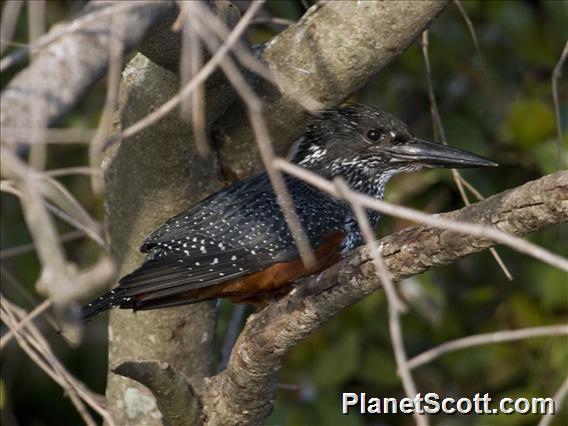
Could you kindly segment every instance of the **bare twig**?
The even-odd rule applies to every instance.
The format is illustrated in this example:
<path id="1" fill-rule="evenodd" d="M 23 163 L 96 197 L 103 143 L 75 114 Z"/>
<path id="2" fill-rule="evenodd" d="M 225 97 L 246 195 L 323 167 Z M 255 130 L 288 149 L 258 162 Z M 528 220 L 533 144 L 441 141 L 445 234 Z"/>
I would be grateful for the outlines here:
<path id="1" fill-rule="evenodd" d="M 76 166 L 74 167 L 69 167 L 57 169 L 48 170 L 44 172 L 45 175 L 51 177 L 58 177 L 72 175 L 85 175 L 89 176 L 94 174 L 101 175 L 103 174 L 100 168 L 94 168 L 83 166 Z"/>
<path id="2" fill-rule="evenodd" d="M 295 21 L 287 19 L 276 17 L 260 17 L 262 18 L 257 18 L 252 21 L 251 24 L 252 25 L 273 24 L 278 25 L 287 26 L 295 24 Z"/>
<path id="3" fill-rule="evenodd" d="M 555 414 L 559 413 L 568 396 L 568 377 L 567 377 L 553 397 L 554 401 L 555 412 L 552 414 L 548 413 L 541 418 L 537 426 L 548 426 L 551 424 Z"/>
<path id="4" fill-rule="evenodd" d="M 437 135 L 437 139 L 440 139 L 444 145 L 447 145 L 447 141 L 438 108 L 434 92 L 432 80 L 432 73 L 429 59 L 428 48 L 428 31 L 424 31 L 422 35 L 422 50 L 426 71 L 428 90 L 428 96 L 430 101 L 432 118 L 434 126 L 434 130 Z M 457 169 L 451 169 L 452 175 L 465 205 L 471 205 L 462 183 L 466 181 Z M 508 279 L 512 281 L 512 275 L 495 249 L 491 247 L 490 251 Z M 461 5 L 458 0 L 457 4 L 461 7 Z"/>
<path id="5" fill-rule="evenodd" d="M 158 4 L 161 0 L 148 0 L 144 2 L 121 2 L 102 9 L 103 10 L 95 11 L 74 20 L 65 26 L 61 26 L 48 33 L 36 42 L 5 57 L 0 62 L 0 73 L 24 59 L 29 52 L 38 52 L 63 37 L 82 30 L 90 25 L 99 21 L 103 18 L 128 11 L 135 8 L 145 7 L 149 4 Z"/>
<path id="6" fill-rule="evenodd" d="M 336 178 L 334 181 L 335 186 L 343 199 L 344 199 L 350 204 L 355 216 L 362 234 L 371 254 L 376 271 L 383 285 L 387 298 L 388 308 L 389 328 L 393 350 L 405 393 L 408 398 L 413 399 L 418 393 L 417 388 L 411 373 L 408 363 L 400 320 L 400 315 L 406 308 L 398 296 L 390 273 L 387 268 L 372 230 L 366 213 L 362 207 L 356 200 L 351 197 L 352 192 L 347 185 L 342 179 Z M 418 425 L 428 425 L 429 423 L 426 416 L 415 412 L 413 415 Z"/>
<path id="7" fill-rule="evenodd" d="M 139 132 L 148 126 L 153 124 L 159 120 L 179 105 L 184 98 L 190 96 L 198 85 L 204 82 L 213 72 L 247 28 L 255 14 L 262 6 L 265 0 L 258 0 L 252 4 L 232 31 L 230 35 L 223 44 L 188 84 L 183 87 L 179 94 L 173 97 L 167 102 L 145 117 L 124 130 L 120 136 L 123 138 L 128 138 Z"/>
<path id="8" fill-rule="evenodd" d="M 471 192 L 477 199 L 479 201 L 481 201 L 485 199 L 485 197 L 472 185 L 467 181 L 462 179 L 461 180 L 461 181 L 465 188 Z"/>
<path id="9" fill-rule="evenodd" d="M 253 316 L 248 320 L 234 348 L 226 370 L 211 379 L 208 389 L 203 395 L 204 409 L 209 418 L 209 424 L 224 424 L 261 423 L 271 410 L 276 375 L 284 354 L 300 340 L 312 332 L 346 307 L 361 300 L 365 296 L 378 289 L 381 285 L 371 264 L 372 258 L 367 247 L 361 247 L 340 263 L 337 276 L 338 284 L 318 294 L 303 297 L 296 301 L 296 294 L 292 293 Z M 466 220 L 476 223 L 497 224 L 515 235 L 521 235 L 541 229 L 545 226 L 566 221 L 567 216 L 566 191 L 568 172 L 554 174 L 493 196 L 484 201 L 444 215 L 459 222 Z M 455 232 L 442 230 L 425 225 L 418 225 L 385 237 L 379 243 L 383 248 L 382 253 L 395 282 L 437 266 L 453 262 L 458 258 L 487 248 L 494 244 L 491 240 L 469 235 L 462 236 Z M 357 195 L 352 195 L 365 209 L 370 206 Z M 331 191 L 335 190 L 334 185 L 324 180 Z M 528 201 L 531 205 L 530 209 L 525 208 Z M 311 178 L 308 183 L 314 184 Z"/>
<path id="10" fill-rule="evenodd" d="M 45 0 L 40 0 L 27 3 L 28 17 L 28 26 L 29 42 L 31 43 L 45 33 Z M 37 102 L 32 102 L 30 110 L 30 115 L 31 127 L 29 131 L 32 139 L 43 140 L 47 124 L 42 110 L 45 108 L 45 102 L 43 98 L 39 98 Z M 47 150 L 44 143 L 31 145 L 28 162 L 35 170 L 44 170 L 47 159 Z M 36 58 L 35 53 L 30 56 L 30 63 L 33 64 Z M 29 75 L 30 83 L 32 83 L 33 76 Z"/>
<path id="11" fill-rule="evenodd" d="M 203 64 L 203 51 L 201 41 L 195 27 L 195 21 L 201 18 L 195 10 L 193 2 L 181 2 L 180 7 L 182 11 L 179 16 L 185 15 L 185 21 L 183 26 L 182 45 L 182 52 L 180 76 L 181 87 L 183 87 L 196 76 Z M 191 118 L 195 142 L 198 153 L 204 158 L 208 156 L 211 152 L 206 132 L 205 99 L 204 82 L 197 84 L 191 96 L 181 101 L 181 112 L 182 118 L 186 119 Z M 216 15 L 213 20 L 217 20 Z"/>
<path id="12" fill-rule="evenodd" d="M 385 201 L 376 199 L 359 193 L 353 192 L 352 196 L 365 207 L 389 215 L 465 234 L 490 239 L 510 247 L 518 251 L 529 255 L 564 271 L 568 271 L 568 260 L 530 242 L 514 236 L 493 227 L 471 223 L 448 220 L 437 215 L 433 216 L 410 208 L 393 205 Z M 333 183 L 306 169 L 292 164 L 281 158 L 274 159 L 274 165 L 287 173 L 298 177 L 324 191 L 336 197 L 341 197 Z M 563 173 L 559 176 L 568 176 Z"/>
<path id="13" fill-rule="evenodd" d="M 32 251 L 36 248 L 34 243 L 30 243 L 14 247 L 4 249 L 0 251 L 0 259 L 5 259 L 27 253 Z M 62 235 L 59 238 L 60 243 L 64 243 L 69 241 L 73 241 L 81 238 L 85 236 L 84 232 L 80 230 L 75 230 Z"/>
<path id="14" fill-rule="evenodd" d="M 543 337 L 559 335 L 568 335 L 568 326 L 564 325 L 535 327 L 516 330 L 506 330 L 469 336 L 446 342 L 422 353 L 414 357 L 409 360 L 409 368 L 414 369 L 427 364 L 440 357 L 448 353 L 463 349 L 486 345 L 514 341 L 537 337 Z"/>
<path id="15" fill-rule="evenodd" d="M 47 299 L 37 306 L 27 315 L 19 322 L 15 324 L 13 330 L 12 329 L 7 332 L 1 337 L 0 342 L 0 349 L 4 347 L 11 339 L 13 336 L 15 331 L 18 331 L 29 322 L 31 321 L 44 312 L 52 305 L 51 300 Z"/>
<path id="16" fill-rule="evenodd" d="M 45 33 L 45 0 L 38 0 L 40 1 L 28 2 L 27 6 L 28 14 L 28 26 L 29 42 L 31 43 Z M 43 140 L 47 124 L 43 117 L 42 109 L 46 107 L 43 99 L 38 99 L 38 102 L 32 103 L 30 110 L 31 128 L 29 131 L 32 139 Z M 47 159 L 47 150 L 45 144 L 35 144 L 30 147 L 28 162 L 35 170 L 44 170 Z M 32 54 L 30 57 L 30 63 L 34 63 L 36 55 Z M 34 77 L 30 76 L 30 80 Z"/>
<path id="17" fill-rule="evenodd" d="M 32 307 L 39 305 L 41 301 L 38 297 L 30 292 L 12 273 L 6 266 L 4 263 L 0 263 L 0 275 L 3 281 L 2 282 L 5 287 L 9 287 L 13 290 Z M 47 322 L 53 330 L 57 330 L 59 327 L 53 315 L 48 310 L 44 316 Z"/>
<path id="18" fill-rule="evenodd" d="M 21 0 L 7 0 L 4 4 L 2 12 L 0 30 L 0 39 L 3 41 L 0 45 L 0 55 L 5 50 L 7 46 L 11 45 L 11 41 L 15 32 L 18 19 L 23 1 Z"/>
<path id="19" fill-rule="evenodd" d="M 113 126 L 113 120 L 117 104 L 123 57 L 123 45 L 122 40 L 125 29 L 120 26 L 116 15 L 111 16 L 111 25 L 110 36 L 108 40 L 108 47 L 109 51 L 108 56 L 109 60 L 107 76 L 107 88 L 105 102 L 97 130 L 89 146 L 89 161 L 90 167 L 94 169 L 100 167 L 101 156 L 105 141 L 110 136 Z M 92 189 L 95 194 L 101 194 L 103 187 L 102 176 L 93 174 L 91 180 Z"/>
<path id="20" fill-rule="evenodd" d="M 125 51 L 129 50 L 141 41 L 149 28 L 162 17 L 172 10 L 174 3 L 169 1 L 128 2 L 110 1 L 94 2 L 87 6 L 87 12 L 63 28 L 55 25 L 40 43 L 47 41 L 53 42 L 38 51 L 32 64 L 16 74 L 6 85 L 1 93 L 0 112 L 1 127 L 24 128 L 34 127 L 33 112 L 35 106 L 40 105 L 41 122 L 45 125 L 52 125 L 76 103 L 88 88 L 104 74 L 108 66 L 108 56 L 107 41 L 111 34 L 110 18 L 100 18 L 101 14 L 114 14 L 114 19 L 118 19 L 121 26 L 129 29 L 124 34 L 122 41 Z M 4 66 L 11 55 L 0 62 Z M 23 50 L 22 57 L 26 56 L 28 50 Z M 69 34 L 80 29 L 77 34 Z M 115 13 L 120 9 L 122 13 Z M 85 25 L 87 19 L 89 24 Z"/>
<path id="21" fill-rule="evenodd" d="M 9 173 L 17 180 L 20 185 L 23 195 L 20 199 L 26 222 L 36 245 L 42 268 L 41 278 L 38 282 L 38 289 L 51 297 L 56 305 L 65 304 L 68 300 L 66 295 L 74 286 L 73 275 L 58 240 L 53 222 L 48 212 L 39 189 L 41 184 L 37 174 L 33 172 L 10 151 L 2 148 L 2 163 L 3 173 Z"/>
<path id="22" fill-rule="evenodd" d="M 488 85 L 490 84 L 489 76 L 487 71 L 487 67 L 484 60 L 478 40 L 475 29 L 471 20 L 468 15 L 467 11 L 460 0 L 454 0 L 454 3 L 458 9 L 464 20 L 474 44 L 476 51 L 476 53 L 479 59 L 480 67 L 482 71 L 484 77 Z"/>
<path id="23" fill-rule="evenodd" d="M 246 104 L 250 121 L 255 134 L 261 156 L 270 180 L 297 248 L 307 269 L 312 269 L 316 264 L 315 258 L 298 216 L 282 175 L 279 171 L 272 166 L 272 161 L 275 156 L 266 124 L 262 116 L 262 102 L 247 83 L 230 57 L 226 56 L 221 59 L 220 64 L 228 79 Z M 202 23 L 196 20 L 194 24 L 200 33 L 203 40 L 211 51 L 215 51 L 218 47 L 218 43 L 211 37 Z"/>
<path id="24" fill-rule="evenodd" d="M 49 345 L 31 322 L 24 324 L 21 330 L 17 328 L 18 321 L 16 317 L 17 308 L 9 302 L 4 297 L 0 297 L 0 301 L 2 313 L 2 320 L 14 334 L 19 345 L 41 369 L 49 375 L 52 379 L 66 390 L 76 408 L 88 425 L 95 425 L 94 421 L 88 413 L 81 400 L 84 401 L 107 421 L 109 425 L 114 425 L 114 421 L 107 411 L 102 407 L 99 397 L 91 392 L 81 383 L 70 374 L 54 355 Z M 21 319 L 25 314 L 20 314 Z"/>
<path id="25" fill-rule="evenodd" d="M 568 162 L 565 151 L 565 145 L 563 141 L 562 128 L 559 94 L 558 93 L 558 84 L 562 74 L 562 68 L 568 56 L 568 41 L 567 41 L 558 62 L 554 68 L 551 78 L 552 94 L 556 119 L 557 142 L 558 158 L 558 170 L 563 169 Z"/>
<path id="26" fill-rule="evenodd" d="M 26 173 L 25 168 L 19 172 L 32 174 L 35 176 L 37 189 L 44 198 L 49 199 L 45 203 L 47 209 L 62 219 L 78 229 L 83 231 L 104 250 L 108 252 L 108 247 L 101 234 L 101 225 L 90 216 L 79 203 L 67 190 L 64 186 L 44 173 L 38 173 L 32 170 Z M 17 181 L 5 179 L 0 182 L 0 190 L 11 193 L 19 197 L 21 200 L 25 198 L 25 193 L 21 188 L 21 184 Z M 11 156 L 8 150 L 1 149 L 2 153 L 6 152 L 3 164 L 11 165 L 6 169 L 8 173 L 12 164 L 18 164 L 18 161 L 12 161 L 15 157 Z"/>
<path id="27" fill-rule="evenodd" d="M 89 144 L 95 134 L 95 131 L 91 129 L 69 128 L 61 129 L 45 129 L 40 139 L 34 129 L 29 128 L 2 127 L 2 140 L 9 140 L 24 144 L 40 144 L 44 143 L 53 144 Z"/>
<path id="28" fill-rule="evenodd" d="M 261 77 L 268 82 L 275 83 L 275 80 L 269 68 L 252 53 L 249 48 L 242 43 L 241 40 L 237 40 L 231 50 L 240 64 Z M 196 10 L 201 17 L 201 21 L 205 23 L 205 28 L 216 34 L 219 39 L 226 41 L 230 35 L 230 31 L 226 24 L 207 8 L 203 7 L 198 7 Z"/>

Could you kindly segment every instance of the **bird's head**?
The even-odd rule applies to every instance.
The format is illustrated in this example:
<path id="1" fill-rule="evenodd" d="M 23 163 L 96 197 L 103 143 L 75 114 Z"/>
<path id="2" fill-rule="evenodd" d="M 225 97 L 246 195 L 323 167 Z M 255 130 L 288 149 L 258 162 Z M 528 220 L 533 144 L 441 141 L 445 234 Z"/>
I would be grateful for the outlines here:
<path id="1" fill-rule="evenodd" d="M 383 186 L 392 175 L 425 167 L 461 168 L 489 166 L 497 166 L 494 162 L 472 153 L 448 146 L 424 140 L 414 137 L 404 123 L 390 114 L 361 105 L 349 105 L 343 107 L 323 110 L 312 119 L 293 150 L 292 161 L 314 171 L 327 178 L 341 176 L 356 189 L 368 192 L 373 190 L 365 186 Z"/>

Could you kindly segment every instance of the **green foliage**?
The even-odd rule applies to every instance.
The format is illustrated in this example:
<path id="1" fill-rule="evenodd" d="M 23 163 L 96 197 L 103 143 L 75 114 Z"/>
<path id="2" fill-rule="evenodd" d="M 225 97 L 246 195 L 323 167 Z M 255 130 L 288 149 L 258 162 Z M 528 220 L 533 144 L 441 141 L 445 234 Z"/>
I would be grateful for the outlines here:
<path id="1" fill-rule="evenodd" d="M 542 145 L 542 141 L 554 136 L 555 126 L 555 118 L 553 109 L 551 105 L 542 100 L 531 98 L 526 99 L 520 98 L 512 106 L 507 116 L 503 125 L 503 138 L 508 141 L 514 142 L 521 148 L 529 148 L 533 145 Z"/>

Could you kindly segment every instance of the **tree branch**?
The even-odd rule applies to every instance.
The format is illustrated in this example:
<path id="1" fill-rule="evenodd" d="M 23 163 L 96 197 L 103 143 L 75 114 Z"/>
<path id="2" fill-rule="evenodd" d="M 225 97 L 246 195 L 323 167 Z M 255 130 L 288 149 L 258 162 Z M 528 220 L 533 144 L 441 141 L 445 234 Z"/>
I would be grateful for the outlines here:
<path id="1" fill-rule="evenodd" d="M 263 114 L 277 155 L 285 156 L 292 142 L 299 136 L 305 125 L 306 119 L 305 107 L 314 108 L 339 104 L 358 90 L 378 72 L 405 51 L 447 5 L 447 0 L 424 0 L 419 2 L 397 1 L 336 1 L 313 6 L 299 22 L 290 26 L 267 44 L 262 56 L 275 76 L 278 88 L 262 80 L 253 82 L 264 103 Z M 247 124 L 246 110 L 237 102 L 217 122 L 215 137 L 225 171 L 228 177 L 240 179 L 258 170 L 261 164 L 253 132 Z"/>
<path id="2" fill-rule="evenodd" d="M 116 374 L 133 379 L 144 385 L 150 389 L 156 399 L 158 407 L 163 417 L 163 422 L 164 426 L 184 426 L 191 425 L 197 422 L 201 413 L 199 401 L 190 385 L 183 374 L 167 364 L 153 361 L 126 361 L 121 364 L 112 370 Z"/>
<path id="3" fill-rule="evenodd" d="M 272 411 L 277 371 L 285 353 L 298 342 L 346 307 L 357 302 L 381 286 L 371 262 L 371 255 L 367 247 L 363 247 L 342 262 L 338 276 L 337 285 L 322 293 L 299 300 L 292 293 L 249 319 L 235 346 L 226 370 L 212 378 L 202 399 L 208 424 L 215 425 L 260 424 Z M 539 230 L 547 226 L 567 221 L 568 215 L 568 171 L 550 175 L 496 195 L 486 200 L 443 215 L 449 219 L 491 225 L 515 235 L 522 235 Z M 385 261 L 396 282 L 436 266 L 450 263 L 468 254 L 494 246 L 492 241 L 423 225 L 419 225 L 393 234 L 380 240 Z"/>
<path id="4" fill-rule="evenodd" d="M 141 263 L 143 257 L 137 249 L 149 233 L 165 220 L 210 194 L 221 189 L 225 182 L 219 172 L 216 159 L 211 157 L 204 161 L 198 154 L 192 139 L 192 126 L 180 117 L 179 110 L 175 109 L 153 125 L 145 127 L 132 136 L 110 145 L 103 155 L 103 166 L 105 179 L 107 224 L 112 243 L 112 252 L 118 264 L 120 275 L 128 273 Z M 110 314 L 109 333 L 109 365 L 113 367 L 127 360 L 153 360 L 170 365 L 188 378 L 195 389 L 200 390 L 204 377 L 212 373 L 211 364 L 216 322 L 216 309 L 213 303 L 201 303 L 167 310 L 140 312 L 134 317 L 130 312 L 116 310 Z M 120 126 L 124 130 L 148 116 L 149 111 L 167 102 L 180 92 L 179 80 L 176 74 L 155 64 L 142 55 L 136 55 L 124 70 L 119 99 L 120 115 Z M 109 410 L 119 425 L 161 425 L 160 404 L 142 385 L 114 374 L 109 374 L 106 393 Z M 205 114 L 211 122 L 218 118 L 234 99 L 234 93 L 219 73 L 214 73 L 205 83 Z M 214 11 L 222 19 L 228 18 L 230 13 L 223 13 L 222 2 L 217 1 Z M 231 25 L 237 20 L 229 19 L 227 25 Z"/>
<path id="5" fill-rule="evenodd" d="M 109 44 L 112 33 L 112 22 L 128 30 L 123 32 L 121 40 L 123 51 L 127 52 L 142 40 L 149 28 L 175 7 L 173 2 L 149 1 L 151 2 L 93 1 L 88 5 L 88 12 L 76 19 L 66 26 L 56 26 L 37 43 L 38 52 L 34 58 L 34 62 L 11 80 L 2 93 L 0 115 L 1 126 L 26 129 L 33 125 L 31 112 L 34 104 L 41 104 L 42 125 L 51 125 L 72 107 L 81 97 L 88 87 L 103 76 L 109 64 Z M 25 54 L 27 50 L 17 51 L 14 61 Z M 3 59 L 2 68 L 11 65 Z"/>

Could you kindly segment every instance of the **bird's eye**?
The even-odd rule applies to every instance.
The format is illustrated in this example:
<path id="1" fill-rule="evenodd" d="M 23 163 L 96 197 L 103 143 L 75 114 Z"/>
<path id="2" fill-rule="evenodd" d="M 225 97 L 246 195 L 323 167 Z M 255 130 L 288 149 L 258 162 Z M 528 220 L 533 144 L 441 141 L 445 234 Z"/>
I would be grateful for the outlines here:
<path id="1" fill-rule="evenodd" d="M 373 141 L 378 141 L 381 137 L 381 132 L 377 129 L 370 129 L 367 133 L 367 138 Z"/>

